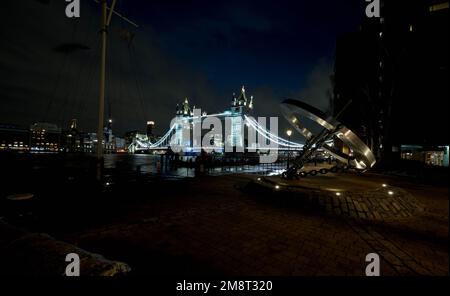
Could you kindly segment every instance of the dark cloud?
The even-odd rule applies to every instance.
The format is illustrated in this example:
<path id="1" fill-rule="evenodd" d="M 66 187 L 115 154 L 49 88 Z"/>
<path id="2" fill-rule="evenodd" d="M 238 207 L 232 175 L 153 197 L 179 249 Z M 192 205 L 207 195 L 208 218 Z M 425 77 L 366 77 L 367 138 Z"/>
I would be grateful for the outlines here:
<path id="1" fill-rule="evenodd" d="M 162 133 L 168 126 L 177 102 L 189 97 L 192 103 L 211 113 L 228 109 L 232 93 L 240 90 L 241 85 L 245 84 L 249 94 L 255 95 L 255 113 L 260 116 L 280 116 L 278 105 L 284 96 L 299 97 L 321 109 L 328 109 L 329 77 L 331 73 L 335 36 L 340 29 L 328 25 L 341 18 L 328 11 L 318 11 L 319 6 L 296 1 L 276 5 L 271 2 L 227 1 L 216 3 L 209 1 L 118 1 L 117 8 L 142 26 L 138 30 L 114 16 L 109 32 L 106 101 L 106 112 L 112 115 L 117 134 L 134 129 L 143 129 L 146 120 L 156 120 L 158 132 Z M 43 120 L 65 125 L 72 118 L 78 118 L 82 129 L 96 131 L 99 69 L 99 9 L 95 1 L 82 1 L 81 19 L 67 19 L 64 13 L 66 3 L 62 1 L 51 1 L 44 5 L 38 1 L 8 1 L 2 4 L 3 15 L 0 21 L 0 37 L 2 41 L 0 48 L 0 121 L 27 125 L 33 121 Z M 348 4 L 343 4 L 342 12 L 350 8 Z"/>
<path id="2" fill-rule="evenodd" d="M 2 23 L 11 29 L 2 32 L 3 43 L 0 49 L 2 74 L 1 89 L 2 107 L 0 113 L 1 121 L 29 124 L 31 120 L 36 121 L 43 120 L 65 125 L 71 118 L 78 118 L 82 127 L 87 130 L 95 130 L 97 111 L 99 58 L 98 31 L 97 13 L 92 11 L 90 6 L 83 6 L 83 17 L 77 20 L 64 18 L 64 5 L 53 4 L 45 7 L 31 2 L 26 5 L 9 3 L 9 9 L 15 13 Z M 144 129 L 146 120 L 151 119 L 157 121 L 160 132 L 165 128 L 174 112 L 176 103 L 186 97 L 192 98 L 195 103 L 211 110 L 218 107 L 210 100 L 217 97 L 208 85 L 207 79 L 201 74 L 165 54 L 158 45 L 157 38 L 147 25 L 145 32 L 137 34 L 130 45 L 123 37 L 124 33 L 133 29 L 117 19 L 111 24 L 108 46 L 107 89 L 106 112 L 111 111 L 117 129 L 120 133 L 132 129 Z M 23 14 L 27 15 L 23 22 L 15 19 Z"/>
<path id="3" fill-rule="evenodd" d="M 278 91 L 269 86 L 260 86 L 251 90 L 255 97 L 255 113 L 259 116 L 279 116 L 279 121 L 280 133 L 284 133 L 287 129 L 292 129 L 292 127 L 283 116 L 279 107 L 279 105 L 284 99 L 289 98 L 297 99 L 307 103 L 325 112 L 330 111 L 330 98 L 332 89 L 331 76 L 333 73 L 333 62 L 327 58 L 320 58 L 315 65 L 306 76 L 305 81 L 299 81 L 297 90 L 287 93 L 282 91 Z M 302 141 L 301 137 L 298 134 L 294 134 L 293 138 Z M 308 127 L 313 128 L 313 124 L 307 124 Z"/>
<path id="4" fill-rule="evenodd" d="M 308 75 L 305 82 L 298 93 L 298 95 L 294 93 L 293 97 L 301 100 L 312 105 L 321 110 L 325 112 L 328 112 L 330 108 L 330 102 L 333 88 L 332 84 L 333 66 L 334 62 L 330 59 L 326 57 L 323 57 L 319 59 L 314 67 Z"/>

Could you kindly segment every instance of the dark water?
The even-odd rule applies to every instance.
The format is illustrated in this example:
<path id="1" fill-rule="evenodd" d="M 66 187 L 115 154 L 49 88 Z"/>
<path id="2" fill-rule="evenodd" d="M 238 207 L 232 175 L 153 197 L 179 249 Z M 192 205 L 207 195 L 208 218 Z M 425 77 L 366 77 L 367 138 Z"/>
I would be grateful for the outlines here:
<path id="1" fill-rule="evenodd" d="M 121 213 L 123 204 L 137 202 L 140 198 L 166 196 L 168 188 L 178 190 L 177 185 L 196 175 L 196 169 L 183 167 L 176 168 L 170 165 L 161 164 L 161 156 L 157 155 L 137 154 L 109 154 L 104 156 L 104 177 L 100 183 L 96 178 L 96 160 L 94 155 L 64 154 L 0 154 L 0 221 L 3 217 L 9 222 L 16 225 L 21 225 L 34 230 L 47 232 L 62 233 L 69 229 L 78 229 L 87 225 L 98 223 L 104 218 L 109 219 Z M 242 165 L 237 166 L 231 165 L 206 169 L 205 174 L 215 176 L 234 174 L 275 174 L 284 169 L 285 163 L 278 164 Z M 13 201 L 8 198 L 21 193 L 33 194 L 32 200 L 24 201 Z M 206 179 L 198 178 L 199 182 Z M 180 159 L 185 161 L 190 159 Z"/>
<path id="2" fill-rule="evenodd" d="M 132 171 L 137 172 L 138 170 L 143 173 L 158 174 L 170 176 L 183 177 L 194 177 L 194 169 L 178 168 L 174 168 L 168 164 L 164 165 L 160 155 L 140 154 L 108 154 L 104 156 L 104 165 L 105 169 L 118 169 L 124 171 Z"/>
<path id="3" fill-rule="evenodd" d="M 63 192 L 74 183 L 81 187 L 94 185 L 96 178 L 96 160 L 94 155 L 65 154 L 2 154 L 0 157 L 1 168 L 0 173 L 0 193 L 4 195 L 20 192 L 36 192 L 36 188 L 46 191 L 52 188 L 61 188 Z M 104 175 L 107 182 L 128 182 L 132 180 L 142 180 L 142 177 L 151 177 L 143 179 L 150 181 L 154 178 L 160 179 L 177 180 L 194 177 L 199 173 L 192 167 L 174 167 L 171 162 L 164 161 L 160 155 L 138 154 L 106 154 L 104 158 Z M 274 163 L 276 164 L 240 165 L 229 164 L 222 166 L 205 168 L 204 174 L 214 176 L 233 174 L 256 174 L 267 175 L 280 174 L 285 168 L 286 162 Z M 195 157 L 179 157 L 183 161 L 195 161 Z"/>
<path id="4" fill-rule="evenodd" d="M 138 154 L 109 154 L 105 156 L 104 165 L 106 169 L 118 169 L 122 171 L 138 171 L 145 173 L 153 174 L 171 178 L 195 177 L 195 169 L 191 168 L 181 167 L 175 168 L 170 163 L 166 163 L 162 160 L 160 155 Z M 239 173 L 260 174 L 279 174 L 284 170 L 286 166 L 285 162 L 279 162 L 281 163 L 269 164 L 231 166 L 224 166 L 206 169 L 206 174 L 214 176 Z M 180 160 L 187 161 L 191 160 L 194 161 L 195 157 L 180 157 Z"/>

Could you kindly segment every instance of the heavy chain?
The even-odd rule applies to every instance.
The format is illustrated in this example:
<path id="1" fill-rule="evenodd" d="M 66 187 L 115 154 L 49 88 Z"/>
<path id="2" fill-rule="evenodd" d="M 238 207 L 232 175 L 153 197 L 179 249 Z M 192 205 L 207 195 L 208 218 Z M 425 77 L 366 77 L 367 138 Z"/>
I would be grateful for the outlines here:
<path id="1" fill-rule="evenodd" d="M 293 164 L 290 168 L 288 168 L 287 172 L 283 174 L 283 178 L 292 178 L 298 176 L 297 170 L 301 169 L 311 156 L 316 151 L 325 144 L 326 141 L 332 139 L 336 133 L 338 133 L 343 126 L 339 123 L 334 130 L 330 131 L 325 128 L 317 135 L 313 137 L 308 138 L 305 144 L 301 153 L 298 157 L 294 159 Z"/>
<path id="2" fill-rule="evenodd" d="M 324 175 L 330 173 L 341 173 L 354 169 L 354 167 L 349 165 L 344 165 L 342 166 L 336 165 L 330 168 L 323 168 L 318 170 L 302 171 L 296 173 L 293 177 L 294 179 L 304 178 L 308 176 L 315 176 L 319 174 Z M 283 178 L 287 178 L 287 175 L 285 171 L 282 175 Z"/>

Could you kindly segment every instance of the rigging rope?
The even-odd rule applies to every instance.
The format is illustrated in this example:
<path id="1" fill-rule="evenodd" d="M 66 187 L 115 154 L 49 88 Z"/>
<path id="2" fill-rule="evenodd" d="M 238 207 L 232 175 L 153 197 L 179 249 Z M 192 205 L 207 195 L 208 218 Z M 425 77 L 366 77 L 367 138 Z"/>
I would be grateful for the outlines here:
<path id="1" fill-rule="evenodd" d="M 137 70 L 137 66 L 133 58 L 133 54 L 134 48 L 133 43 L 130 43 L 128 47 L 128 53 L 135 83 L 136 85 L 138 97 L 142 113 L 143 119 L 144 123 L 147 117 L 146 116 L 145 106 L 143 98 L 143 93 L 140 82 L 139 82 Z"/>
<path id="2" fill-rule="evenodd" d="M 60 81 L 63 73 L 66 67 L 66 66 L 68 59 L 68 51 L 64 52 L 63 63 L 62 61 L 61 66 L 58 71 L 55 81 L 54 87 L 52 92 L 49 98 L 45 111 L 44 110 L 43 122 L 46 122 L 49 116 L 49 113 L 54 100 L 55 100 L 58 87 L 60 85 Z M 74 22 L 72 31 L 71 36 L 71 41 L 73 41 L 78 27 L 76 22 Z"/>

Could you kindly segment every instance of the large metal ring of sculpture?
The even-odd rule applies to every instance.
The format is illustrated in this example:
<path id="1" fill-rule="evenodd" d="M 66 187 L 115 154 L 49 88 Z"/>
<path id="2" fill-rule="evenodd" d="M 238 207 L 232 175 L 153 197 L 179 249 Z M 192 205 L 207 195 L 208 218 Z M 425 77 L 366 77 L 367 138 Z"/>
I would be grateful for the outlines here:
<path id="1" fill-rule="evenodd" d="M 326 116 L 323 112 L 303 102 L 292 99 L 287 99 L 281 103 L 281 107 L 283 115 L 290 123 L 293 127 L 305 137 L 306 141 L 310 145 L 307 147 L 320 146 L 342 162 L 347 162 L 355 168 L 363 171 L 373 167 L 376 161 L 375 156 L 367 145 L 354 133 L 334 118 Z M 336 141 L 338 138 L 344 145 L 348 147 L 352 154 L 345 154 L 333 146 L 326 144 L 329 140 Z M 311 131 L 306 128 L 305 124 L 308 120 L 322 128 L 321 132 L 314 135 Z"/>

